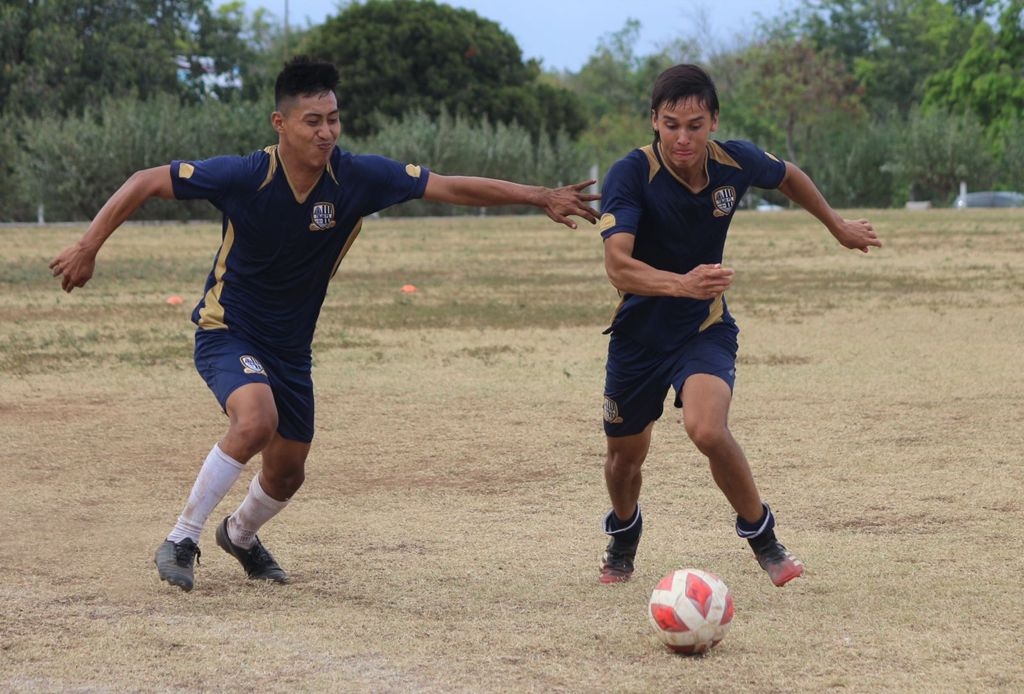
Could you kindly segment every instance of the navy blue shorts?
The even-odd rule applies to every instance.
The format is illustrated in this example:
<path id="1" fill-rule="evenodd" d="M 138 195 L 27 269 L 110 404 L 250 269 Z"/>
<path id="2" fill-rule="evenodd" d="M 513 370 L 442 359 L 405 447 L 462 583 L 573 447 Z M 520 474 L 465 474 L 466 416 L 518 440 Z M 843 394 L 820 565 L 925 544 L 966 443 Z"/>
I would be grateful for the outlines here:
<path id="1" fill-rule="evenodd" d="M 278 433 L 284 438 L 307 443 L 311 442 L 314 434 L 314 401 L 310 356 L 301 356 L 285 359 L 259 348 L 252 343 L 225 330 L 200 330 L 196 330 L 194 358 L 197 370 L 224 409 L 228 398 L 237 388 L 250 383 L 267 383 L 271 388 L 278 413 Z"/>
<path id="2" fill-rule="evenodd" d="M 676 390 L 675 407 L 681 407 L 681 389 L 686 379 L 692 374 L 709 374 L 719 377 L 728 384 L 730 391 L 734 387 L 738 329 L 732 323 L 718 323 L 700 333 L 672 352 L 665 353 L 648 348 L 624 336 L 612 334 L 609 345 L 604 396 L 604 430 L 608 437 L 630 436 L 640 433 L 652 422 L 660 418 L 663 413 L 665 397 L 670 387 Z"/>

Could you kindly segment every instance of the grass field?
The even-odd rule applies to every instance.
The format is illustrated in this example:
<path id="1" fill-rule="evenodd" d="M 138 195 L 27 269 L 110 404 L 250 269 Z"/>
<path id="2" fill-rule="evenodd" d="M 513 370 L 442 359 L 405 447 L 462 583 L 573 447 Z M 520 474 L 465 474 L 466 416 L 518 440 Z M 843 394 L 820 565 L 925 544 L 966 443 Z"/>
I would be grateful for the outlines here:
<path id="1" fill-rule="evenodd" d="M 196 471 L 227 422 L 191 364 L 191 311 L 220 238 L 218 226 L 126 225 L 107 243 L 90 286 L 65 296 L 45 265 L 82 227 L 0 227 L 0 524 L 0 690 L 18 692 L 366 692 L 822 692 L 995 692 L 1024 690 L 1024 564 L 1020 528 L 1024 513 L 1024 211 L 869 211 L 887 247 L 866 255 L 842 249 L 802 212 L 741 213 L 733 225 L 726 260 L 738 273 L 729 301 L 743 332 L 731 424 L 779 518 L 779 537 L 807 563 L 807 575 L 781 590 L 773 587 L 732 530 L 733 516 L 671 407 L 657 426 L 643 490 L 646 530 L 633 583 L 602 587 L 596 580 L 605 510 L 601 400 L 606 325 L 617 300 L 603 273 L 600 239 L 592 228 L 573 232 L 536 217 L 369 221 L 329 291 L 314 346 L 319 426 L 303 491 L 260 535 L 294 579 L 290 586 L 253 585 L 213 541 L 214 523 L 237 506 L 259 461 L 255 459 L 206 527 L 195 590 L 188 595 L 159 582 L 151 558 L 181 509 Z M 737 613 L 728 637 L 704 659 L 675 656 L 660 647 L 645 615 L 647 596 L 661 575 L 684 565 L 714 570 L 733 590 Z M 181 307 L 164 303 L 172 293 L 186 297 Z"/>

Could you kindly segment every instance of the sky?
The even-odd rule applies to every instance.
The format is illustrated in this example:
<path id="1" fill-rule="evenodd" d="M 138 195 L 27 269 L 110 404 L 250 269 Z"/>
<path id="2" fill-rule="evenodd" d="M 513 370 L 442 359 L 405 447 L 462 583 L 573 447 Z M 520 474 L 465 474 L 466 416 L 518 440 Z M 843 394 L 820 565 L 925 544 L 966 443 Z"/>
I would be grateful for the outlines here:
<path id="1" fill-rule="evenodd" d="M 514 37 L 522 50 L 524 59 L 536 58 L 541 60 L 544 69 L 578 72 L 605 37 L 622 29 L 630 18 L 641 21 L 642 29 L 635 51 L 640 55 L 652 53 L 673 39 L 707 35 L 714 47 L 727 48 L 735 43 L 737 36 L 750 39 L 758 22 L 756 17 L 773 18 L 800 5 L 799 0 L 476 0 L 445 0 L 440 3 L 475 11 L 481 17 L 494 21 Z M 263 7 L 283 21 L 287 4 L 289 26 L 300 27 L 322 23 L 326 17 L 339 14 L 338 3 L 330 0 L 245 0 L 248 11 Z"/>

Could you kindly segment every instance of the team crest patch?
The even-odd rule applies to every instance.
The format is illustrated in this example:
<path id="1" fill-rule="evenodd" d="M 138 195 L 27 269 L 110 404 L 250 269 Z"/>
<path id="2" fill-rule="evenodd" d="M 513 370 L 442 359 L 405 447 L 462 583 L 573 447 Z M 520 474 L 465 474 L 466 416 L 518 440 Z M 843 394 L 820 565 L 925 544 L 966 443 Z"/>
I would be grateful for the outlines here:
<path id="1" fill-rule="evenodd" d="M 334 204 L 326 202 L 315 203 L 312 212 L 312 220 L 308 230 L 312 231 L 324 231 L 334 227 L 336 225 Z"/>
<path id="2" fill-rule="evenodd" d="M 406 174 L 413 178 L 420 178 L 422 171 L 421 166 L 412 164 L 407 164 L 405 168 Z"/>
<path id="3" fill-rule="evenodd" d="M 261 362 L 253 356 L 249 355 L 240 355 L 240 361 L 244 368 L 243 369 L 244 373 L 251 374 L 265 374 L 264 368 Z"/>
<path id="4" fill-rule="evenodd" d="M 737 197 L 735 188 L 731 186 L 724 186 L 713 191 L 711 195 L 715 207 L 714 216 L 719 217 L 726 216 L 732 213 L 736 203 Z"/>
<path id="5" fill-rule="evenodd" d="M 605 422 L 612 424 L 621 424 L 623 420 L 619 413 L 617 403 L 609 397 L 605 395 L 604 399 L 603 410 L 603 417 Z"/>

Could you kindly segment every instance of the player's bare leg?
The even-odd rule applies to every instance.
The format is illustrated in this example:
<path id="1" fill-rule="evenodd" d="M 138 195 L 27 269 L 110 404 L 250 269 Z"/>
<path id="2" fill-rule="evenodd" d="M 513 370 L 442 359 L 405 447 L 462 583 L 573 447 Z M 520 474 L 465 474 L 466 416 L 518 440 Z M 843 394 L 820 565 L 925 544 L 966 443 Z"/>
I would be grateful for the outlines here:
<path id="1" fill-rule="evenodd" d="M 638 502 L 642 483 L 642 466 L 650 447 L 653 422 L 639 434 L 622 437 L 607 437 L 607 454 L 604 471 L 605 479 L 612 505 L 612 509 L 605 518 L 604 529 L 611 538 L 602 559 L 599 580 L 603 583 L 615 583 L 629 580 L 634 570 L 634 558 L 642 531 L 642 516 Z"/>
<path id="2" fill-rule="evenodd" d="M 736 526 L 737 534 L 748 540 L 760 564 L 768 573 L 774 584 L 780 587 L 803 573 L 803 565 L 776 538 L 773 530 L 775 522 L 770 507 L 761 500 L 747 458 L 728 428 L 728 412 L 731 401 L 731 390 L 725 382 L 712 375 L 699 374 L 689 377 L 684 384 L 682 397 L 685 428 L 688 435 L 700 451 L 707 456 L 713 478 L 737 514 Z"/>

